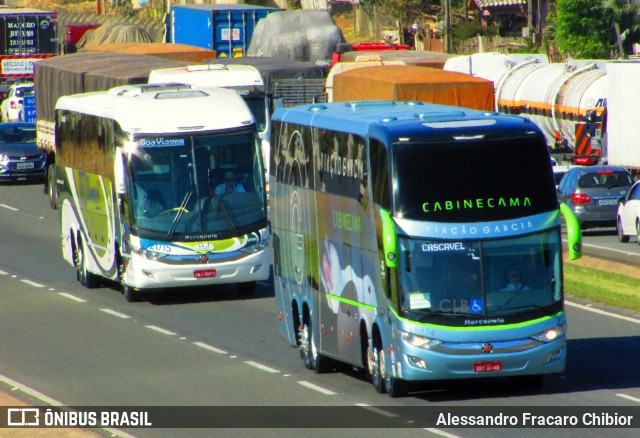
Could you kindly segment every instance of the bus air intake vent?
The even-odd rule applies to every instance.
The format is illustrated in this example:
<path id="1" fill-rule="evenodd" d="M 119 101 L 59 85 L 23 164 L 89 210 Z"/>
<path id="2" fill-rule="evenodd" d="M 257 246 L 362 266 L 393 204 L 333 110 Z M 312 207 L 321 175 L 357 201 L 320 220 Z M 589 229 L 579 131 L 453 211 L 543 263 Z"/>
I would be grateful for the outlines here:
<path id="1" fill-rule="evenodd" d="M 205 97 L 209 95 L 205 92 L 200 90 L 187 90 L 183 91 L 179 91 L 161 92 L 156 94 L 155 99 L 171 99 L 186 98 L 201 97 Z"/>

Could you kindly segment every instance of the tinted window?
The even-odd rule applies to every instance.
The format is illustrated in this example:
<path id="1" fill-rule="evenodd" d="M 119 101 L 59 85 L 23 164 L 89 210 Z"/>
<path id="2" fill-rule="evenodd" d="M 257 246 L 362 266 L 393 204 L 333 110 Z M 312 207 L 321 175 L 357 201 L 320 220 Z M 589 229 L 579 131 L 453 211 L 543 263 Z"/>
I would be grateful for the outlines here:
<path id="1" fill-rule="evenodd" d="M 463 142 L 428 144 L 394 144 L 392 163 L 393 170 L 394 204 L 395 213 L 409 219 L 455 223 L 505 220 L 554 210 L 558 208 L 555 185 L 546 144 L 539 138 L 528 138 L 491 141 Z M 526 157 L 526 165 L 514 165 L 514 149 L 521 156 Z"/>
<path id="2" fill-rule="evenodd" d="M 596 172 L 584 174 L 578 178 L 578 188 L 601 188 L 621 186 L 627 186 L 633 184 L 631 177 L 627 172 L 613 171 L 605 171 L 601 172 Z"/>

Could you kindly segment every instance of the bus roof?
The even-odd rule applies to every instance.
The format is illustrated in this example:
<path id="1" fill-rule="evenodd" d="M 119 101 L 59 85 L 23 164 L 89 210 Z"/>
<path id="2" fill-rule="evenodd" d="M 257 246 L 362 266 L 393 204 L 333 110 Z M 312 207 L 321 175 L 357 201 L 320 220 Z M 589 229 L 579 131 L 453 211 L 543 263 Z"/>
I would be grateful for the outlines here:
<path id="1" fill-rule="evenodd" d="M 119 123 L 123 131 L 146 133 L 162 133 L 219 130 L 247 126 L 254 123 L 253 115 L 244 101 L 235 91 L 221 88 L 200 88 L 182 84 L 163 84 L 161 85 L 131 85 L 112 88 L 108 91 L 79 94 L 61 97 L 57 102 L 56 110 L 63 109 L 112 119 Z"/>
<path id="2" fill-rule="evenodd" d="M 224 65 L 211 63 L 209 64 L 204 64 L 156 69 L 151 71 L 149 77 L 149 83 L 165 83 L 178 82 L 191 84 L 206 87 L 264 86 L 261 74 L 255 67 L 247 65 Z"/>
<path id="3" fill-rule="evenodd" d="M 387 137 L 410 136 L 415 139 L 427 135 L 431 138 L 441 135 L 469 136 L 479 132 L 480 127 L 483 134 L 491 133 L 500 138 L 508 127 L 509 135 L 513 136 L 519 129 L 522 135 L 541 132 L 534 124 L 524 117 L 516 116 L 465 108 L 420 102 L 378 101 L 358 101 L 356 102 L 339 102 L 305 105 L 288 108 L 279 108 L 274 112 L 273 121 L 279 121 L 350 133 L 364 137 L 378 134 Z"/>

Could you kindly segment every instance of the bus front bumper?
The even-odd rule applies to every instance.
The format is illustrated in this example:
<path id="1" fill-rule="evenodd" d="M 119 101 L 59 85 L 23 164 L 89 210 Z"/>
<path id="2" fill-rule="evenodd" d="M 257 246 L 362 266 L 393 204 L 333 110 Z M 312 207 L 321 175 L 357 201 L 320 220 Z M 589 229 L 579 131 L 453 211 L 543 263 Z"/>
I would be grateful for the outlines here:
<path id="1" fill-rule="evenodd" d="M 132 254 L 125 275 L 125 281 L 129 286 L 140 289 L 165 288 L 216 285 L 268 280 L 270 273 L 269 247 L 259 252 L 249 254 L 239 259 L 227 262 L 182 264 L 171 264 L 150 260 L 136 254 Z"/>
<path id="2" fill-rule="evenodd" d="M 398 378 L 409 381 L 437 380 L 517 376 L 521 375 L 550 374 L 560 373 L 564 371 L 566 364 L 566 341 L 563 337 L 554 341 L 542 344 L 527 350 L 496 354 L 452 355 L 439 353 L 417 348 L 408 348 L 402 354 L 395 352 L 391 358 L 391 370 L 393 375 Z"/>

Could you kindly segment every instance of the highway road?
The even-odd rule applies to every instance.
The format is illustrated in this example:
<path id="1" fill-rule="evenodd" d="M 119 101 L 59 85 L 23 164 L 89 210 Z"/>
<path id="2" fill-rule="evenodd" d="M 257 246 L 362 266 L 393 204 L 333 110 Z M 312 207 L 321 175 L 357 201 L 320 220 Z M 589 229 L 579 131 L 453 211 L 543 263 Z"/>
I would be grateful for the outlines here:
<path id="1" fill-rule="evenodd" d="M 237 406 L 240 413 L 247 409 L 247 425 L 251 424 L 250 406 L 291 406 L 291 425 L 304 426 L 304 413 L 293 407 L 335 407 L 335 417 L 326 417 L 329 425 L 347 419 L 353 406 L 378 406 L 377 415 L 393 426 L 415 421 L 415 408 L 433 408 L 535 406 L 580 406 L 596 410 L 600 407 L 629 407 L 640 417 L 640 348 L 640 317 L 624 311 L 607 311 L 589 303 L 569 302 L 567 308 L 569 323 L 567 372 L 548 377 L 540 393 L 523 392 L 502 379 L 431 383 L 404 398 L 393 399 L 377 394 L 361 373 L 351 370 L 320 375 L 304 369 L 297 350 L 290 347 L 277 332 L 273 288 L 269 282 L 261 283 L 255 297 L 241 299 L 233 286 L 195 290 L 178 290 L 149 297 L 149 301 L 127 303 L 113 284 L 87 291 L 76 281 L 75 270 L 61 259 L 58 212 L 50 208 L 40 185 L 0 185 L 0 380 L 28 386 L 44 403 L 53 401 L 69 406 Z M 538 437 L 542 429 L 499 429 L 442 427 L 434 428 L 393 429 L 394 436 L 500 437 L 507 436 Z M 585 251 L 624 251 L 632 261 L 640 254 L 640 245 L 617 243 L 614 233 L 594 232 L 585 236 Z M 226 429 L 224 436 L 296 436 L 316 433 L 294 429 Z M 383 436 L 389 429 L 337 429 L 323 430 L 321 436 Z M 172 429 L 127 429 L 126 433 L 142 437 L 170 437 L 179 433 Z M 576 429 L 545 429 L 546 436 L 574 437 Z M 211 429 L 187 429 L 178 431 L 181 436 L 212 436 Z M 616 429 L 607 433 L 613 436 L 638 436 L 638 429 Z M 580 436 L 600 437 L 605 430 L 579 429 Z"/>

